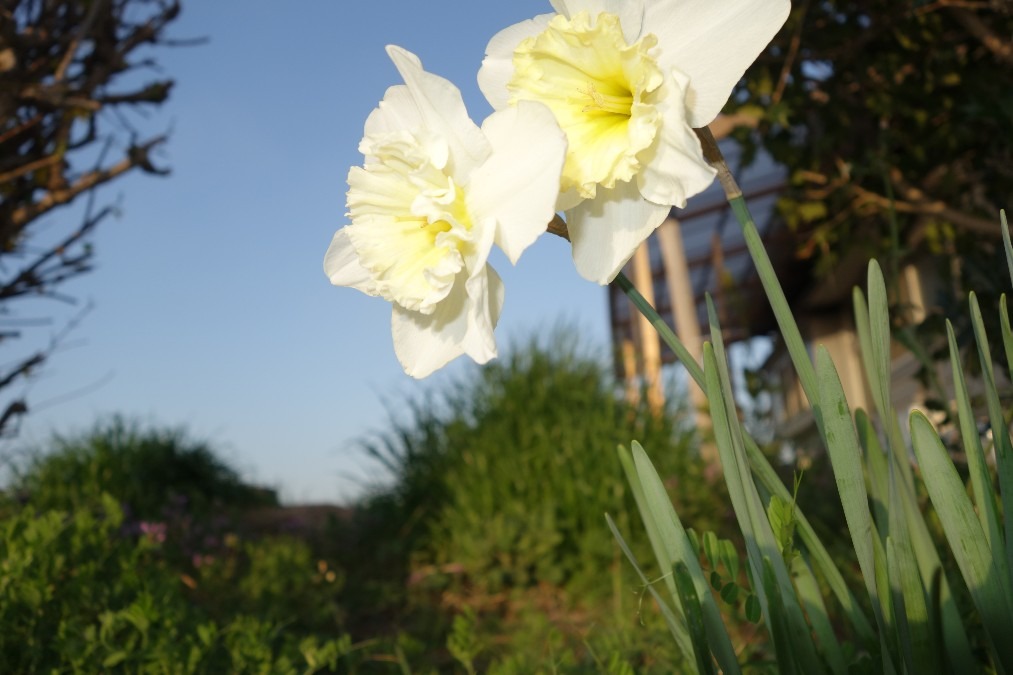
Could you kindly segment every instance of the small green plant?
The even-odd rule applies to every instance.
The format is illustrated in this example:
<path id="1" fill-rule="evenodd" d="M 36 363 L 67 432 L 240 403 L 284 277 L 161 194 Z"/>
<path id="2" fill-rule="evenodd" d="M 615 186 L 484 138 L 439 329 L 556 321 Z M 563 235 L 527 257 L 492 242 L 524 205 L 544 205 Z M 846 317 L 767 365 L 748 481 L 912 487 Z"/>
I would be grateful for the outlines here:
<path id="1" fill-rule="evenodd" d="M 354 650 L 348 636 L 328 637 L 290 629 L 294 616 L 282 618 L 234 611 L 216 617 L 206 606 L 213 591 L 161 559 L 158 541 L 123 535 L 124 514 L 116 500 L 107 495 L 89 508 L 82 507 L 71 513 L 52 510 L 36 513 L 27 508 L 0 521 L 0 658 L 4 672 L 21 673 L 48 672 L 92 673 L 96 672 L 183 673 L 259 672 L 294 673 L 335 672 L 339 661 Z M 224 582 L 246 587 L 254 577 L 240 576 Z M 273 596 L 269 601 L 261 595 L 257 598 L 266 605 L 279 605 L 285 596 Z M 300 570 L 304 576 L 311 576 L 313 568 Z"/>

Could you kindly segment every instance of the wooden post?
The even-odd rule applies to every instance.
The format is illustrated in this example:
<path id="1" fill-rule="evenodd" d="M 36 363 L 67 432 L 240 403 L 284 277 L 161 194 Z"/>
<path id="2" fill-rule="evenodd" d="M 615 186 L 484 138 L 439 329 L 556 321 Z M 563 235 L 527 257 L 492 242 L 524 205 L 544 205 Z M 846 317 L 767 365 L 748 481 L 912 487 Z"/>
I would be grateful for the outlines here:
<path id="1" fill-rule="evenodd" d="M 657 234 L 665 267 L 676 333 L 687 349 L 698 362 L 702 362 L 702 338 L 694 295 L 679 221 L 669 216 L 657 230 Z M 701 456 L 709 464 L 716 464 L 718 460 L 716 448 L 707 441 L 706 433 L 711 427 L 711 420 L 708 412 L 706 395 L 692 378 L 688 378 L 689 397 L 693 409 L 696 428 L 701 432 Z"/>
<path id="2" fill-rule="evenodd" d="M 643 381 L 649 406 L 656 413 L 660 413 L 665 405 L 661 379 L 661 363 L 660 340 L 656 332 L 646 317 L 638 313 L 638 318 Z M 634 285 L 650 305 L 654 305 L 653 278 L 651 267 L 648 240 L 644 240 L 637 249 L 631 261 Z"/>

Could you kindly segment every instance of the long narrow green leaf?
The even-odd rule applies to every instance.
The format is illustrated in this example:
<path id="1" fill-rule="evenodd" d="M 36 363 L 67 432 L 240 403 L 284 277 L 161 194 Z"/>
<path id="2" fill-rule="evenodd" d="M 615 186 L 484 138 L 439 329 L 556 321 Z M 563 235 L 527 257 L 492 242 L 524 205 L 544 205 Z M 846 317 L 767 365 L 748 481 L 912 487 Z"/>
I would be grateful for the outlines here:
<path id="1" fill-rule="evenodd" d="M 856 331 L 859 342 L 859 346 L 863 368 L 870 391 L 873 397 L 873 403 L 877 410 L 880 409 L 880 399 L 883 388 L 880 379 L 880 375 L 874 366 L 872 342 L 872 335 L 869 318 L 869 309 L 863 291 L 856 285 L 852 290 L 852 300 Z"/>
<path id="2" fill-rule="evenodd" d="M 907 447 L 900 430 L 897 416 L 893 408 L 890 390 L 890 378 L 892 371 L 891 348 L 891 328 L 886 287 L 882 272 L 877 262 L 873 260 L 869 262 L 868 275 L 868 301 L 871 354 L 863 354 L 863 359 L 871 360 L 872 366 L 866 365 L 866 372 L 873 370 L 876 374 L 876 381 L 869 384 L 877 386 L 878 393 L 873 393 L 879 418 L 884 426 L 890 452 L 896 463 L 907 486 L 913 489 L 914 481 Z"/>
<path id="3" fill-rule="evenodd" d="M 888 534 L 885 548 L 888 573 L 890 582 L 889 587 L 893 608 L 893 612 L 896 618 L 895 628 L 900 657 L 907 673 L 921 673 L 914 666 L 914 653 L 901 583 L 901 569 L 894 540 Z"/>
<path id="4" fill-rule="evenodd" d="M 735 511 L 746 538 L 756 537 L 757 549 L 762 552 L 762 558 L 771 559 L 796 659 L 806 673 L 818 673 L 826 670 L 819 658 L 812 636 L 801 609 L 790 575 L 779 550 L 764 507 L 752 478 L 744 448 L 743 433 L 737 414 L 715 309 L 709 297 L 707 297 L 713 344 L 705 344 L 705 373 L 708 377 L 708 398 L 711 402 L 712 416 L 716 408 L 723 407 L 717 403 L 723 400 L 724 421 L 731 435 L 718 444 L 730 495 L 738 491 L 746 508 L 744 512 Z M 708 368 L 716 370 L 717 382 L 712 382 L 713 376 L 708 374 Z M 747 531 L 743 522 L 748 517 L 751 532 Z M 728 471 L 728 466 L 735 466 L 734 471 Z M 719 426 L 715 417 L 715 433 Z"/>
<path id="5" fill-rule="evenodd" d="M 1011 245 L 1011 241 L 1009 229 L 1005 210 L 1000 210 L 1000 214 L 1001 228 L 1006 256 L 1011 282 L 1013 282 L 1013 245 Z"/>
<path id="6" fill-rule="evenodd" d="M 1013 330 L 1011 327 L 1007 303 L 1007 297 L 1005 293 L 1000 296 L 1000 316 L 1001 332 L 1004 350 L 1006 355 L 1010 378 L 1013 382 Z"/>
<path id="7" fill-rule="evenodd" d="M 888 512 L 889 492 L 889 463 L 871 421 L 866 413 L 861 409 L 856 409 L 854 413 L 856 429 L 865 460 L 866 475 L 871 502 L 874 521 L 880 533 L 887 532 L 889 528 Z"/>
<path id="8" fill-rule="evenodd" d="M 796 533 L 821 574 L 840 604 L 862 642 L 868 643 L 876 640 L 874 629 L 841 574 L 838 565 L 818 536 L 803 512 L 797 511 Z M 786 500 L 791 500 L 791 494 L 752 438 L 746 437 L 746 449 L 752 472 L 768 492 Z"/>
<path id="9" fill-rule="evenodd" d="M 835 675 L 845 675 L 848 669 L 836 635 L 814 574 L 802 556 L 798 554 L 791 562 L 791 569 L 800 600 L 816 635 L 824 658 Z"/>
<path id="10" fill-rule="evenodd" d="M 942 662 L 935 650 L 939 644 L 932 634 L 932 625 L 926 601 L 926 591 L 916 564 L 907 526 L 901 494 L 902 489 L 901 480 L 894 471 L 890 475 L 889 516 L 889 534 L 886 545 L 887 563 L 894 606 L 895 624 L 898 630 L 898 644 L 905 650 L 908 667 L 908 672 L 929 675 L 940 671 Z"/>
<path id="11" fill-rule="evenodd" d="M 988 340 L 975 293 L 968 294 L 972 321 L 984 382 L 984 389 L 995 451 L 998 477 L 1005 515 L 1004 530 L 1006 551 L 1007 573 L 1013 573 L 1013 507 L 1013 445 L 999 399 Z M 1013 580 L 1007 575 L 1005 586 L 1007 590 L 1013 587 Z"/>
<path id="12" fill-rule="evenodd" d="M 942 525 L 945 535 L 974 602 L 979 612 L 998 666 L 1008 672 L 1013 672 L 1013 642 L 1009 638 L 1009 631 L 1013 623 L 1013 616 L 983 531 L 961 481 L 940 439 L 928 419 L 919 410 L 911 414 L 911 435 L 915 451 L 930 498 Z"/>
<path id="13" fill-rule="evenodd" d="M 917 564 L 922 580 L 939 579 L 939 601 L 938 606 L 942 616 L 933 618 L 933 622 L 938 621 L 942 626 L 945 649 L 950 661 L 952 672 L 971 672 L 977 668 L 960 609 L 957 605 L 933 537 L 930 533 L 913 488 L 900 480 L 898 486 L 909 536 L 915 555 Z"/>
<path id="14" fill-rule="evenodd" d="M 698 672 L 707 675 L 714 675 L 715 671 L 709 648 L 704 625 L 703 610 L 696 590 L 693 576 L 685 563 L 681 561 L 675 564 L 673 574 L 681 603 L 684 608 L 689 632 L 694 645 Z"/>
<path id="15" fill-rule="evenodd" d="M 821 345 L 817 351 L 817 370 L 820 387 L 821 409 L 830 458 L 850 535 L 873 607 L 878 619 L 881 604 L 875 582 L 876 555 L 873 540 L 877 535 L 870 514 L 857 435 L 836 369 L 825 347 Z"/>
<path id="16" fill-rule="evenodd" d="M 632 456 L 647 508 L 658 527 L 666 548 L 667 556 L 674 563 L 666 569 L 672 569 L 677 564 L 682 563 L 686 565 L 696 586 L 696 592 L 701 605 L 708 644 L 724 673 L 739 673 L 739 668 L 735 651 L 721 617 L 720 610 L 709 589 L 709 585 L 697 558 L 691 543 L 657 472 L 646 453 L 637 441 L 632 443 Z M 688 625 L 688 608 L 682 607 Z"/>
<path id="17" fill-rule="evenodd" d="M 876 260 L 870 260 L 868 267 L 867 279 L 869 322 L 869 345 L 871 352 L 865 356 L 870 365 L 866 369 L 867 375 L 871 375 L 870 384 L 875 402 L 881 418 L 885 419 L 890 407 L 891 341 L 890 319 L 888 311 L 888 297 L 882 272 Z"/>
<path id="18" fill-rule="evenodd" d="M 947 320 L 946 324 L 952 374 L 954 385 L 959 427 L 965 455 L 967 459 L 973 494 L 980 522 L 993 555 L 993 561 L 999 569 L 1005 572 L 1007 564 L 1004 554 L 1004 549 L 996 502 L 996 496 L 990 475 L 987 467 L 974 413 L 971 404 L 963 369 L 960 364 L 960 356 L 952 324 Z"/>
<path id="19" fill-rule="evenodd" d="M 796 662 L 797 654 L 794 645 L 789 638 L 788 622 L 772 561 L 768 558 L 764 558 L 762 562 L 762 574 L 763 586 L 766 595 L 770 600 L 769 614 L 770 632 L 773 638 L 779 673 L 790 675 L 800 672 L 804 674 L 808 672 Z"/>
<path id="20" fill-rule="evenodd" d="M 650 542 L 660 571 L 671 570 L 675 560 L 672 556 L 670 547 L 655 516 L 648 503 L 631 451 L 620 445 L 617 449 L 621 463 Z M 683 614 L 678 602 L 678 596 L 674 581 L 670 576 L 665 574 L 665 582 L 674 601 L 674 613 L 677 618 L 681 631 L 688 637 L 687 628 Z"/>
<path id="21" fill-rule="evenodd" d="M 670 606 L 656 589 L 654 584 L 647 578 L 635 556 L 610 516 L 605 514 L 606 521 L 613 535 L 647 590 L 651 594 L 663 616 L 676 644 L 688 662 L 695 665 L 695 651 L 684 620 L 677 617 Z"/>

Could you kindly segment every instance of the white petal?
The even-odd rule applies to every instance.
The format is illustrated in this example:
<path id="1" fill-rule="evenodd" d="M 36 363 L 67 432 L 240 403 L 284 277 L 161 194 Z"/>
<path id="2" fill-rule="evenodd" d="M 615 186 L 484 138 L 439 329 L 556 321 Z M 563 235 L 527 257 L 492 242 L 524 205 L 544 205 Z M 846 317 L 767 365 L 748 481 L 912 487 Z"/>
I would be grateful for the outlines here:
<path id="1" fill-rule="evenodd" d="M 485 363 L 498 355 L 493 333 L 502 310 L 505 294 L 504 286 L 499 276 L 491 266 L 486 266 L 481 274 L 473 276 L 466 284 L 467 293 L 472 300 L 470 307 L 469 330 L 463 345 L 465 352 L 478 363 Z"/>
<path id="2" fill-rule="evenodd" d="M 643 199 L 635 182 L 617 183 L 614 189 L 609 190 L 599 186 L 595 198 L 584 202 L 567 212 L 567 225 L 573 246 L 573 256 L 577 270 L 585 278 L 603 285 L 611 282 L 640 245 L 664 220 L 670 211 L 670 206 L 658 205 Z"/>
<path id="3" fill-rule="evenodd" d="M 477 221 L 492 218 L 497 223 L 495 242 L 515 264 L 522 252 L 542 233 L 553 216 L 566 149 L 566 139 L 550 110 L 544 104 L 522 100 L 518 105 L 493 114 L 484 121 L 482 128 L 494 151 L 487 162 L 474 172 L 467 195 L 469 207 Z"/>
<path id="4" fill-rule="evenodd" d="M 376 286 L 368 271 L 361 265 L 345 229 L 341 228 L 334 235 L 325 255 L 324 264 L 324 270 L 332 284 L 340 286 L 349 286 L 370 295 L 376 295 Z"/>
<path id="5" fill-rule="evenodd" d="M 660 106 L 661 127 L 652 146 L 637 157 L 645 166 L 637 176 L 637 183 L 643 197 L 657 204 L 685 207 L 687 199 L 705 190 L 713 181 L 716 172 L 704 159 L 700 142 L 686 120 L 686 110 L 683 104 L 683 94 L 689 78 L 678 72 L 667 76 L 664 86 L 670 90 L 662 99 Z"/>
<path id="6" fill-rule="evenodd" d="M 645 0 L 550 0 L 550 3 L 557 13 L 569 18 L 581 11 L 587 11 L 593 20 L 601 11 L 619 16 L 625 39 L 629 45 L 634 43 L 641 35 L 645 11 Z"/>
<path id="7" fill-rule="evenodd" d="M 658 35 L 661 52 L 659 60 L 665 70 L 677 69 L 689 76 L 690 84 L 687 102 L 690 111 L 689 122 L 692 127 L 700 128 L 712 122 L 726 102 L 733 88 L 748 67 L 768 44 L 784 23 L 790 10 L 790 0 L 655 0 L 647 4 L 643 30 Z"/>
<path id="8" fill-rule="evenodd" d="M 452 83 L 443 78 L 423 70 L 420 60 L 413 54 L 397 46 L 388 45 L 387 52 L 404 79 L 421 120 L 423 127 L 446 138 L 450 144 L 454 176 L 460 183 L 465 183 L 464 178 L 476 166 L 482 163 L 491 151 L 480 130 L 469 117 L 460 92 Z"/>
<path id="9" fill-rule="evenodd" d="M 384 134 L 396 131 L 419 129 L 424 126 L 424 121 L 407 86 L 403 85 L 389 87 L 378 107 L 371 112 L 367 119 L 364 129 L 364 135 L 379 134 Z"/>
<path id="10" fill-rule="evenodd" d="M 497 33 L 489 42 L 486 49 L 486 56 L 482 63 L 478 76 L 478 82 L 480 89 L 495 110 L 505 109 L 509 104 L 510 94 L 506 87 L 513 75 L 513 53 L 518 44 L 525 39 L 536 36 L 545 30 L 554 14 L 544 14 L 511 26 Z"/>
<path id="11" fill-rule="evenodd" d="M 584 199 L 576 188 L 572 188 L 572 189 L 562 192 L 557 196 L 556 209 L 558 211 L 567 211 L 581 203 Z"/>
<path id="12" fill-rule="evenodd" d="M 467 353 L 479 363 L 485 363 L 496 355 L 495 343 L 492 332 L 502 306 L 503 289 L 498 277 L 489 267 L 475 277 L 480 281 L 464 283 L 461 278 L 448 297 L 437 306 L 434 314 L 424 315 L 394 305 L 392 315 L 392 333 L 395 352 L 406 373 L 415 378 L 426 377 L 462 354 Z M 469 291 L 475 292 L 478 297 L 472 297 Z"/>

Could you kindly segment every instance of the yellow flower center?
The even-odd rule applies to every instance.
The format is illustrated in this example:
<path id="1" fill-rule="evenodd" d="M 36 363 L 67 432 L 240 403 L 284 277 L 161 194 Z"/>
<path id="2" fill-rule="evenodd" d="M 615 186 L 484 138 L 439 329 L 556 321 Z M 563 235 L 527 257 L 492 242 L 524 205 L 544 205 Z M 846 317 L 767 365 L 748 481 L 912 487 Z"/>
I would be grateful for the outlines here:
<path id="1" fill-rule="evenodd" d="M 658 44 L 655 35 L 645 35 L 631 45 L 625 41 L 617 15 L 602 12 L 593 23 L 587 11 L 581 11 L 569 19 L 561 15 L 554 17 L 543 32 L 520 43 L 513 53 L 514 75 L 508 85 L 512 102 L 523 100 L 540 101 L 550 108 L 568 139 L 569 147 L 562 178 L 562 190 L 576 189 L 583 198 L 594 198 L 597 184 L 613 189 L 617 181 L 630 181 L 642 168 L 636 156 L 652 144 L 660 124 L 660 115 L 657 109 L 663 76 L 650 52 Z"/>
<path id="2" fill-rule="evenodd" d="M 364 139 L 361 148 L 368 159 L 364 167 L 354 167 L 349 171 L 348 216 L 352 222 L 347 228 L 348 235 L 363 267 L 369 271 L 381 296 L 410 310 L 431 313 L 439 301 L 446 297 L 470 250 L 472 224 L 468 212 L 463 191 L 446 172 L 448 153 L 446 141 L 422 132 L 415 134 L 403 131 Z"/>

